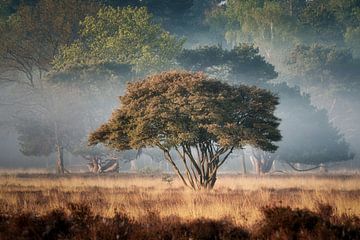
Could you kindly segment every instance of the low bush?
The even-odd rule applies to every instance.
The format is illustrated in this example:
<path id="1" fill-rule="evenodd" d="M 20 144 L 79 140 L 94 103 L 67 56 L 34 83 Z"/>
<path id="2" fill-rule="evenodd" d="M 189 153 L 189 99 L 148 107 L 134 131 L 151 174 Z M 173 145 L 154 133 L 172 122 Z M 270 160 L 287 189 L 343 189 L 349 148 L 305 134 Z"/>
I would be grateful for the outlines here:
<path id="1" fill-rule="evenodd" d="M 320 204 L 315 212 L 307 209 L 292 209 L 288 207 L 281 207 L 271 206 L 262 208 L 263 219 L 251 229 L 245 229 L 232 223 L 228 220 L 219 220 L 199 219 L 191 221 L 184 221 L 175 216 L 173 217 L 160 218 L 158 213 L 149 211 L 145 217 L 137 221 L 129 217 L 125 213 L 116 211 L 113 218 L 105 218 L 98 215 L 94 215 L 88 205 L 70 203 L 66 209 L 58 209 L 40 217 L 30 213 L 0 213 L 0 239 L 4 240 L 17 239 L 125 239 L 133 240 L 138 239 L 159 239 L 168 240 L 177 239 L 181 240 L 190 239 L 203 240 L 260 239 L 360 239 L 360 218 L 355 216 L 334 216 L 332 206 Z"/>

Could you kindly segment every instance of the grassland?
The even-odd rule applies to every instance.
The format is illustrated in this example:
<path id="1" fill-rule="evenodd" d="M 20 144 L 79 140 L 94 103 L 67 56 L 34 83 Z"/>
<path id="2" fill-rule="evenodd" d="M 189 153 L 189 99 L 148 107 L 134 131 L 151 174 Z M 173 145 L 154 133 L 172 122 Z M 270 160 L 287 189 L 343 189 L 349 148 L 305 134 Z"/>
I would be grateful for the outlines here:
<path id="1" fill-rule="evenodd" d="M 18 214 L 29 212 L 38 216 L 45 215 L 56 209 L 62 209 L 69 212 L 69 203 L 84 204 L 89 207 L 93 214 L 106 218 L 113 218 L 115 213 L 120 211 L 136 221 L 140 222 L 152 214 L 162 219 L 175 219 L 180 222 L 193 221 L 199 219 L 220 220 L 225 219 L 234 225 L 248 230 L 253 228 L 264 217 L 264 213 L 261 209 L 268 207 L 285 207 L 289 206 L 293 209 L 307 209 L 314 212 L 318 211 L 319 203 L 331 206 L 334 211 L 333 215 L 338 217 L 345 216 L 360 217 L 360 175 L 322 175 L 269 176 L 263 177 L 232 175 L 221 175 L 213 191 L 199 192 L 194 192 L 183 187 L 179 181 L 175 180 L 171 183 L 163 181 L 161 176 L 144 176 L 128 175 L 102 176 L 76 175 L 60 177 L 43 174 L 31 174 L 27 175 L 6 175 L 0 176 L 0 212 L 5 215 Z"/>

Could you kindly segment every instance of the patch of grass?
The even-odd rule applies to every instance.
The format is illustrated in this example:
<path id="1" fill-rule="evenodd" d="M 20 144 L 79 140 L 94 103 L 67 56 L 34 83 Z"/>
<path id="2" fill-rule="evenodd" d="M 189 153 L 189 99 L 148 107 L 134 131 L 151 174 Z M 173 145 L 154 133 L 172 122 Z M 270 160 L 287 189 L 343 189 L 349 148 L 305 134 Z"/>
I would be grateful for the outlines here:
<path id="1" fill-rule="evenodd" d="M 120 210 L 133 220 L 140 222 L 152 211 L 161 219 L 179 219 L 183 221 L 196 221 L 200 219 L 207 219 L 213 221 L 224 219 L 236 226 L 240 226 L 246 229 L 251 229 L 264 217 L 261 209 L 267 206 L 285 207 L 289 206 L 293 209 L 306 209 L 317 213 L 319 202 L 331 206 L 333 215 L 339 218 L 343 216 L 360 216 L 360 175 L 348 176 L 321 176 L 313 175 L 279 176 L 266 177 L 221 175 L 215 189 L 211 191 L 195 192 L 185 189 L 175 177 L 170 186 L 161 176 L 148 177 L 133 175 L 113 175 L 109 176 L 79 175 L 60 176 L 39 174 L 14 175 L 0 176 L 0 212 L 11 215 L 30 212 L 36 216 L 43 216 L 55 210 L 64 209 L 66 214 L 70 214 L 69 204 L 85 204 L 94 215 L 108 219 L 114 218 L 116 211 Z"/>

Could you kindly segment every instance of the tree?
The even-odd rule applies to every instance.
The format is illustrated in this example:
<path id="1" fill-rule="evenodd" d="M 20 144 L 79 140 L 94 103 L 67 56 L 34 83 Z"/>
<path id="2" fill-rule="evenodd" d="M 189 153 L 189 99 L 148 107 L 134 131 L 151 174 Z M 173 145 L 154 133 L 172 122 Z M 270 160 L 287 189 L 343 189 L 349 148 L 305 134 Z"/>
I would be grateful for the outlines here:
<path id="1" fill-rule="evenodd" d="M 293 1 L 290 5 L 288 1 L 248 0 L 240 1 L 232 0 L 228 0 L 226 6 L 222 8 L 216 7 L 207 15 L 208 22 L 215 24 L 216 28 L 221 30 L 227 43 L 231 46 L 235 46 L 240 43 L 244 42 L 258 46 L 268 59 L 272 59 L 276 61 L 278 57 L 277 52 L 273 50 L 286 49 L 297 39 L 298 28 L 296 27 L 297 21 L 296 11 L 300 4 L 299 1 Z"/>
<path id="2" fill-rule="evenodd" d="M 340 131 L 329 121 L 328 115 L 325 110 L 320 110 L 313 106 L 310 101 L 309 95 L 301 94 L 299 88 L 291 88 L 284 84 L 276 84 L 271 87 L 272 92 L 277 92 L 280 98 L 280 103 L 276 113 L 282 120 L 279 128 L 282 134 L 283 138 L 279 144 L 279 148 L 275 153 L 266 155 L 273 160 L 278 160 L 285 163 L 292 164 L 299 163 L 315 167 L 319 167 L 323 164 L 328 165 L 339 162 L 350 160 L 355 156 L 350 152 L 349 144 L 344 140 L 344 136 L 338 132 Z"/>
<path id="3" fill-rule="evenodd" d="M 48 124 L 37 121 L 34 119 L 21 119 L 16 125 L 17 131 L 19 135 L 18 140 L 21 147 L 20 151 L 27 156 L 49 156 L 53 152 L 56 145 L 55 138 L 52 131 L 51 132 L 52 127 Z"/>
<path id="4" fill-rule="evenodd" d="M 329 45 L 347 46 L 355 49 L 354 53 L 358 53 L 358 49 L 359 7 L 359 0 L 315 0 L 311 1 L 301 0 L 246 0 L 240 1 L 232 0 L 228 0 L 225 7 L 216 7 L 207 14 L 207 22 L 219 30 L 230 46 L 245 42 L 259 46 L 262 53 L 274 63 L 281 66 L 286 52 L 296 44 L 312 44 L 319 43 Z"/>
<path id="5" fill-rule="evenodd" d="M 61 126 L 58 126 L 58 122 L 50 121 L 47 119 L 32 118 L 28 118 L 20 119 L 16 119 L 16 130 L 19 135 L 18 139 L 20 146 L 20 151 L 26 156 L 49 156 L 54 153 L 56 153 L 56 173 L 62 174 L 69 171 L 65 170 L 64 162 L 64 150 L 71 152 L 74 146 L 74 142 L 79 141 L 79 134 L 73 129 L 65 128 Z"/>
<path id="6" fill-rule="evenodd" d="M 289 57 L 288 64 L 287 81 L 291 84 L 295 84 L 299 86 L 302 92 L 310 95 L 312 104 L 322 109 L 326 109 L 331 122 L 338 128 L 348 142 L 352 144 L 353 150 L 357 152 L 359 140 L 359 127 L 356 123 L 360 121 L 359 109 L 360 103 L 358 96 L 358 92 L 360 88 L 360 61 L 352 56 L 351 52 L 347 49 L 337 48 L 333 46 L 313 45 L 310 46 L 300 45 L 293 49 Z"/>
<path id="7" fill-rule="evenodd" d="M 324 43 L 328 43 L 332 44 L 342 42 L 343 40 L 342 31 L 342 27 L 337 19 L 336 14 L 334 10 L 327 0 L 317 0 L 315 1 L 310 1 L 305 7 L 301 13 L 299 17 L 299 22 L 301 26 L 304 30 L 304 39 L 310 39 L 309 43 L 319 42 Z"/>
<path id="8" fill-rule="evenodd" d="M 61 45 L 70 44 L 76 37 L 79 23 L 86 15 L 90 15 L 97 11 L 98 7 L 93 1 L 73 0 L 58 1 L 50 0 L 41 0 L 34 4 L 27 5 L 22 4 L 17 8 L 16 12 L 9 17 L 0 27 L 0 40 L 2 43 L 0 47 L 0 67 L 2 71 L 3 80 L 10 80 L 14 81 L 14 77 L 6 77 L 8 72 L 10 74 L 18 73 L 17 83 L 20 81 L 34 88 L 36 84 L 42 85 L 35 82 L 43 77 L 52 67 L 52 61 L 54 57 L 58 52 Z"/>
<path id="9" fill-rule="evenodd" d="M 165 158 L 172 166 L 185 185 L 194 189 L 212 189 L 216 181 L 218 170 L 235 148 L 240 148 L 249 145 L 269 151 L 274 151 L 278 148 L 272 142 L 282 139 L 278 129 L 279 119 L 273 114 L 278 103 L 277 97 L 265 90 L 254 87 L 242 86 L 234 87 L 216 80 L 212 79 L 201 73 L 177 72 L 165 72 L 160 74 L 148 77 L 141 81 L 129 84 L 125 95 L 120 97 L 121 105 L 119 109 L 115 111 L 109 121 L 90 135 L 89 140 L 90 144 L 102 143 L 108 146 L 119 150 L 136 149 L 145 146 L 160 148 L 164 153 Z M 181 173 L 180 168 L 176 165 L 172 150 L 176 152 L 178 157 L 183 163 L 185 174 Z"/>
<path id="10" fill-rule="evenodd" d="M 359 77 L 360 69 L 359 71 L 360 62 L 358 59 L 354 59 L 350 50 L 338 48 L 334 46 L 327 46 L 316 44 L 312 45 L 298 45 L 291 50 L 287 63 L 289 70 L 289 74 L 292 74 L 292 80 L 297 81 L 301 81 L 308 80 L 305 82 L 294 82 L 301 87 L 308 87 L 312 86 L 317 87 L 327 87 L 336 88 L 337 91 L 351 91 L 359 88 Z"/>
<path id="11" fill-rule="evenodd" d="M 99 146 L 87 146 L 87 142 L 83 142 L 77 146 L 72 153 L 75 155 L 80 156 L 87 161 L 87 166 L 90 172 L 98 174 L 99 173 L 118 172 L 120 167 L 118 161 L 121 156 L 118 152 L 108 150 L 103 147 Z"/>
<path id="12" fill-rule="evenodd" d="M 354 56 L 355 56 L 358 58 L 360 58 L 360 26 L 355 28 L 351 27 L 347 28 L 346 32 L 344 36 L 346 45 L 352 50 Z M 360 18 L 359 16 L 359 20 L 360 22 Z M 360 13 L 360 10 L 359 11 Z"/>
<path id="13" fill-rule="evenodd" d="M 20 111 L 18 107 L 14 107 L 19 113 L 14 117 L 13 121 L 19 136 L 18 140 L 22 151 L 25 156 L 48 156 L 54 153 L 56 154 L 56 164 L 58 173 L 62 173 L 66 172 L 64 165 L 64 151 L 72 153 L 80 142 L 85 138 L 88 131 L 89 125 L 86 121 L 86 117 L 88 113 L 84 107 L 86 104 L 83 97 L 76 92 L 72 92 L 67 89 L 51 88 L 45 85 L 48 95 L 43 95 L 38 99 L 31 95 L 30 101 L 35 105 L 28 105 L 25 109 Z"/>
<path id="14" fill-rule="evenodd" d="M 220 70 L 220 75 L 224 77 L 224 72 L 221 72 L 224 68 L 228 70 L 228 81 L 233 81 L 229 79 L 234 79 L 235 82 L 240 80 L 242 84 L 261 85 L 272 79 L 277 78 L 277 73 L 274 69 L 274 66 L 268 63 L 259 53 L 259 49 L 252 45 L 244 44 L 240 44 L 229 50 L 225 49 L 220 46 L 201 46 L 195 49 L 184 49 L 177 58 L 179 65 L 187 70 L 196 71 L 204 71 L 208 73 L 216 74 L 216 72 Z"/>
<path id="15" fill-rule="evenodd" d="M 102 7 L 95 16 L 88 16 L 81 22 L 79 34 L 80 38 L 70 45 L 63 47 L 53 62 L 57 70 L 65 70 L 70 67 L 80 67 L 85 65 L 100 64 L 120 64 L 131 65 L 133 70 L 136 72 L 148 71 L 162 69 L 172 65 L 173 59 L 180 50 L 184 40 L 178 40 L 167 32 L 162 29 L 160 25 L 153 23 L 152 16 L 145 8 L 132 8 L 130 7 L 122 8 Z"/>

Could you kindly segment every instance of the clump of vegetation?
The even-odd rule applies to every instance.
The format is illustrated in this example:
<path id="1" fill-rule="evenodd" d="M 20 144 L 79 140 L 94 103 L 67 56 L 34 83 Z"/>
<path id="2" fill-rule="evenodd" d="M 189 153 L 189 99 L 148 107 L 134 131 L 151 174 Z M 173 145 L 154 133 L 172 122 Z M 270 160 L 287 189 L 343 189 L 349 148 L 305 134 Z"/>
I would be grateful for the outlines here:
<path id="1" fill-rule="evenodd" d="M 343 216 L 339 218 L 331 215 L 331 206 L 321 205 L 319 212 L 313 212 L 306 209 L 292 209 L 288 207 L 270 207 L 262 208 L 264 218 L 252 229 L 248 230 L 234 224 L 227 219 L 219 220 L 198 219 L 189 221 L 183 221 L 177 218 L 162 218 L 156 213 L 150 211 L 142 220 L 136 221 L 130 218 L 124 213 L 116 212 L 112 218 L 105 218 L 92 213 L 89 206 L 85 204 L 73 204 L 68 205 L 68 209 L 56 209 L 42 216 L 36 216 L 30 213 L 15 213 L 10 215 L 0 214 L 0 239 L 7 239 L 131 239 L 222 239 L 226 240 L 235 239 L 354 239 L 360 239 L 360 218 L 352 216 Z"/>
<path id="2" fill-rule="evenodd" d="M 357 217 L 344 215 L 340 217 L 335 217 L 333 214 L 333 209 L 330 205 L 324 204 L 319 204 L 316 213 L 307 209 L 292 209 L 289 207 L 263 207 L 262 212 L 264 216 L 263 220 L 255 227 L 255 234 L 254 232 L 255 239 L 360 239 L 360 219 Z"/>

